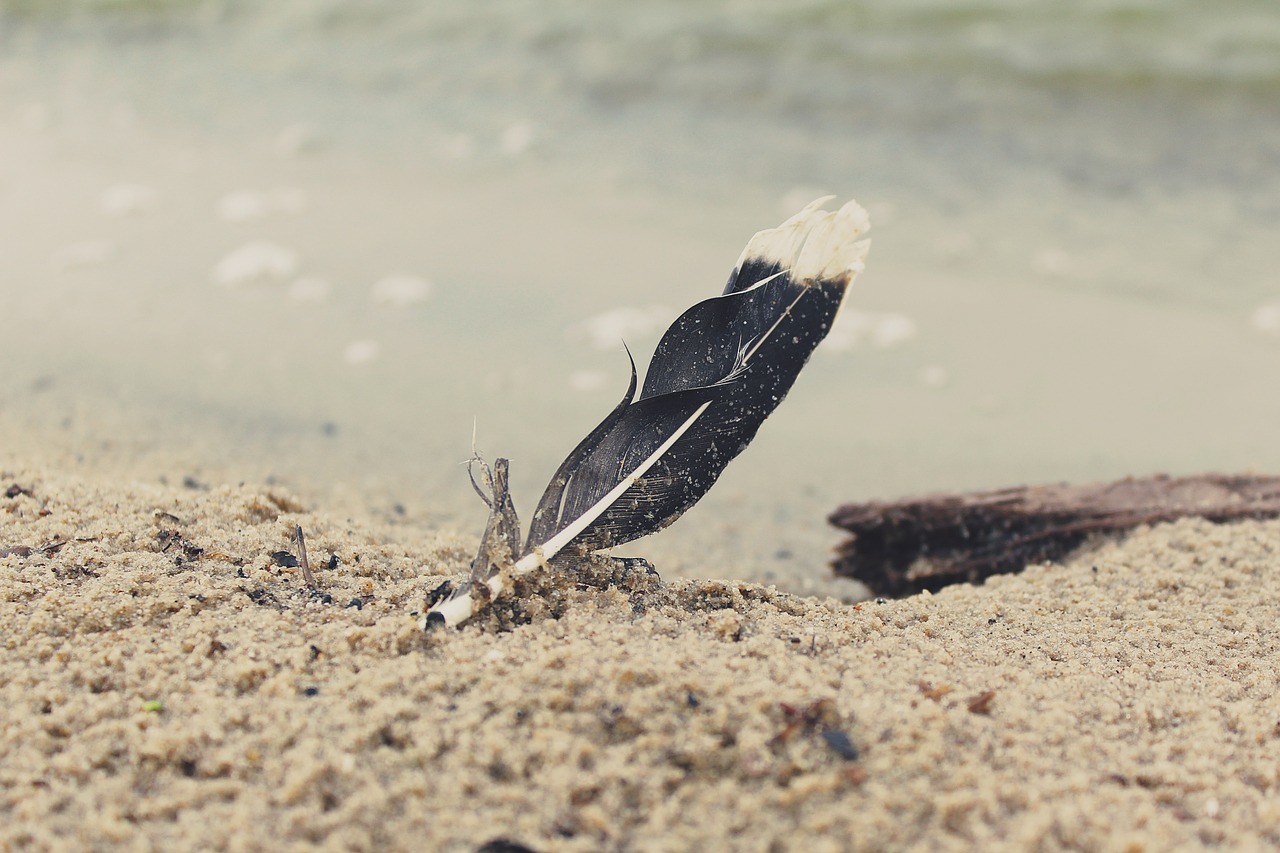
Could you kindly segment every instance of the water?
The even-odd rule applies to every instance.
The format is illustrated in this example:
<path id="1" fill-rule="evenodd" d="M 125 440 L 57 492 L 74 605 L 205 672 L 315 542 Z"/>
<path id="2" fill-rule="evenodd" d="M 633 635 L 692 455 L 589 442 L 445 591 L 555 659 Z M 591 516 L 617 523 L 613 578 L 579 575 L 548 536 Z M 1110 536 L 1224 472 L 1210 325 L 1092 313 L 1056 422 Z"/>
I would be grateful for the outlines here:
<path id="1" fill-rule="evenodd" d="M 558 461 L 625 387 L 625 356 L 591 334 L 593 319 L 629 310 L 626 339 L 642 360 L 668 318 L 717 290 L 745 240 L 825 191 L 860 198 L 872 211 L 874 244 L 841 345 L 819 352 L 787 401 L 703 503 L 671 531 L 637 549 L 680 571 L 779 579 L 807 589 L 834 539 L 821 517 L 839 501 L 930 490 L 1164 471 L 1280 469 L 1274 378 L 1280 347 L 1271 317 L 1280 298 L 1275 239 L 1280 213 L 1280 20 L 1269 2 L 1108 2 L 616 3 L 194 2 L 0 2 L 0 313 L 6 325 L 6 368 L 0 378 L 0 436 L 15 453 L 66 449 L 88 464 L 176 477 L 279 479 L 331 508 L 345 501 L 430 524 L 482 524 L 456 463 L 469 453 L 474 422 L 482 451 L 512 456 L 516 496 L 526 510 Z"/>

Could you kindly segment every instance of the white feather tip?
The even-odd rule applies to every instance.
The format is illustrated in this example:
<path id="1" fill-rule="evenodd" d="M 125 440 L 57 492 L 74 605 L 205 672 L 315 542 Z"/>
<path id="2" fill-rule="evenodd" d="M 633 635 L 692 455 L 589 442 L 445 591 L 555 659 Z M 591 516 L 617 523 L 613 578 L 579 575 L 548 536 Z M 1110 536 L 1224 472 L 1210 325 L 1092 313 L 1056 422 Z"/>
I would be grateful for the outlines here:
<path id="1" fill-rule="evenodd" d="M 850 201 L 834 212 L 822 209 L 835 196 L 827 196 L 814 201 L 776 228 L 759 232 L 751 238 L 738 261 L 739 268 L 751 258 L 779 264 L 799 283 L 838 279 L 844 276 L 851 278 L 861 271 L 870 241 L 856 239 L 870 229 L 869 215 L 856 201 Z"/>

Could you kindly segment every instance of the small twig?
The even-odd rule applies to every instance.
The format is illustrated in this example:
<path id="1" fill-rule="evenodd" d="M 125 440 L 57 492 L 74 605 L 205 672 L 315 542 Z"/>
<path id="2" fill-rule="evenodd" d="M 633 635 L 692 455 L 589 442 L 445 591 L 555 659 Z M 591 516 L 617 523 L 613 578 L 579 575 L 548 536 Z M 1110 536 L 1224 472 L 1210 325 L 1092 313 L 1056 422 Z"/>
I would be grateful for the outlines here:
<path id="1" fill-rule="evenodd" d="M 473 457 L 465 462 L 470 482 L 475 492 L 492 511 L 495 507 L 496 491 L 493 473 L 484 459 L 473 451 Z M 490 495 L 494 495 L 493 499 L 485 493 L 475 479 L 473 468 L 477 463 L 481 467 Z"/>
<path id="2" fill-rule="evenodd" d="M 295 537 L 298 543 L 299 557 L 299 563 L 303 574 L 304 580 L 310 589 L 314 590 L 318 589 L 314 576 L 311 571 L 307 554 L 305 543 L 305 539 L 302 527 L 298 524 L 295 529 Z"/>

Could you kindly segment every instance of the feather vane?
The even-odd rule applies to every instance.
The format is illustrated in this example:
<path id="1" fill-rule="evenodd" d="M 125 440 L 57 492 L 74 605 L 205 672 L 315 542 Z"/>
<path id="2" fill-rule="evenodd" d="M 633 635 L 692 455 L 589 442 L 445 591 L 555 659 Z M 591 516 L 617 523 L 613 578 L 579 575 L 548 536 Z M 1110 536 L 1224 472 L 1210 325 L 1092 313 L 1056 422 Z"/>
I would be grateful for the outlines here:
<path id="1" fill-rule="evenodd" d="M 812 203 L 778 227 L 757 233 L 748 243 L 720 295 L 695 304 L 674 321 L 657 345 L 638 395 L 634 359 L 628 388 L 620 403 L 571 452 L 555 473 L 536 508 L 522 554 L 515 555 L 511 531 L 519 528 L 506 491 L 505 459 L 490 507 L 504 518 L 490 521 L 484 541 L 470 587 L 485 583 L 493 596 L 509 587 L 508 574 L 534 571 L 562 553 L 586 553 L 617 546 L 665 528 L 705 495 L 731 460 L 744 449 L 791 388 L 804 364 L 830 329 L 850 282 L 862 269 L 869 242 L 857 239 L 870 228 L 867 214 L 855 201 L 826 212 L 826 197 Z M 433 608 L 424 621 L 456 624 L 470 616 L 475 602 L 468 589 Z"/>

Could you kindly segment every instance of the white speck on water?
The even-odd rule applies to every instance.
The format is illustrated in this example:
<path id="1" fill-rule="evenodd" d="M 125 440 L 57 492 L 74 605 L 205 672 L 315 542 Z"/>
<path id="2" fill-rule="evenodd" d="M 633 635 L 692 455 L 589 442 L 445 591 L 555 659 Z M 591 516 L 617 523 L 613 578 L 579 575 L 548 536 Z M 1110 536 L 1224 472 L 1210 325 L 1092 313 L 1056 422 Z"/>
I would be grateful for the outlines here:
<path id="1" fill-rule="evenodd" d="M 871 345 L 881 348 L 888 348 L 907 341 L 915 337 L 917 333 L 916 323 L 909 317 L 905 315 L 892 313 L 878 315 L 871 330 Z"/>
<path id="2" fill-rule="evenodd" d="M 372 286 L 371 294 L 375 303 L 397 306 L 404 306 L 425 301 L 431 292 L 432 286 L 431 282 L 421 277 L 400 273 L 385 276 Z"/>
<path id="3" fill-rule="evenodd" d="M 1064 277 L 1071 269 L 1071 256 L 1064 250 L 1052 247 L 1043 249 L 1034 254 L 1031 260 L 1032 269 L 1039 274 L 1050 277 Z"/>
<path id="4" fill-rule="evenodd" d="M 288 294 L 291 299 L 301 302 L 322 302 L 328 298 L 330 287 L 329 282 L 316 277 L 304 276 L 293 281 L 289 286 Z"/>
<path id="5" fill-rule="evenodd" d="M 1256 308 L 1251 317 L 1251 323 L 1258 330 L 1267 334 L 1280 335 L 1280 302 L 1265 304 Z"/>
<path id="6" fill-rule="evenodd" d="M 277 154 L 287 157 L 296 157 L 312 151 L 319 147 L 320 137 L 313 127 L 304 123 L 297 123 L 287 126 L 280 131 L 275 140 L 274 145 Z"/>
<path id="7" fill-rule="evenodd" d="M 922 384 L 929 388 L 936 389 L 944 387 L 950 380 L 949 372 L 943 366 L 934 364 L 923 366 L 919 372 L 919 378 Z"/>
<path id="8" fill-rule="evenodd" d="M 296 273 L 299 265 L 296 253 L 289 249 L 266 241 L 254 241 L 241 246 L 224 257 L 215 265 L 212 276 L 215 283 L 227 286 L 240 286 L 289 278 Z"/>
<path id="9" fill-rule="evenodd" d="M 142 213 L 154 207 L 158 199 L 158 194 L 153 188 L 137 184 L 118 184 L 110 187 L 103 191 L 99 200 L 100 208 L 104 214 L 111 216 L 124 216 Z"/>
<path id="10" fill-rule="evenodd" d="M 475 146 L 472 138 L 469 134 L 459 133 L 448 137 L 444 140 L 441 147 L 443 153 L 447 158 L 457 160 L 465 160 L 473 157 Z"/>
<path id="11" fill-rule="evenodd" d="M 114 257 L 116 250 L 116 243 L 107 239 L 95 239 L 72 244 L 55 251 L 51 256 L 51 263 L 56 269 L 63 270 L 100 265 L 109 261 Z"/>
<path id="12" fill-rule="evenodd" d="M 218 203 L 218 214 L 222 219 L 230 221 L 241 221 L 265 216 L 268 210 L 267 200 L 263 194 L 250 191 L 238 191 L 225 195 Z"/>
<path id="13" fill-rule="evenodd" d="M 308 200 L 305 191 L 294 188 L 280 188 L 263 191 L 239 190 L 226 194 L 218 201 L 218 216 L 224 220 L 235 222 L 260 218 L 276 214 L 298 214 L 306 208 Z"/>
<path id="14" fill-rule="evenodd" d="M 534 131 L 532 125 L 526 122 L 516 122 L 507 127 L 502 133 L 500 140 L 500 149 L 505 156 L 517 156 L 523 154 L 532 146 L 534 139 Z"/>
<path id="15" fill-rule="evenodd" d="M 849 309 L 838 315 L 821 347 L 830 352 L 844 352 L 866 345 L 878 348 L 889 348 L 913 339 L 917 333 L 915 321 L 903 314 L 889 312 L 883 313 L 862 312 Z"/>
<path id="16" fill-rule="evenodd" d="M 624 341 L 633 342 L 665 328 L 671 321 L 671 311 L 663 306 L 650 306 L 645 308 L 623 307 L 597 315 L 570 327 L 570 336 L 576 339 L 587 338 L 596 349 L 615 349 Z"/>
<path id="17" fill-rule="evenodd" d="M 607 386 L 608 374 L 604 371 L 598 370 L 580 369 L 572 372 L 569 377 L 569 384 L 572 390 L 582 392 L 592 392 L 600 390 Z"/>
<path id="18" fill-rule="evenodd" d="M 345 361 L 351 365 L 363 365 L 373 361 L 379 356 L 379 347 L 377 342 L 372 340 L 357 340 L 350 343 L 345 347 L 343 355 Z"/>

